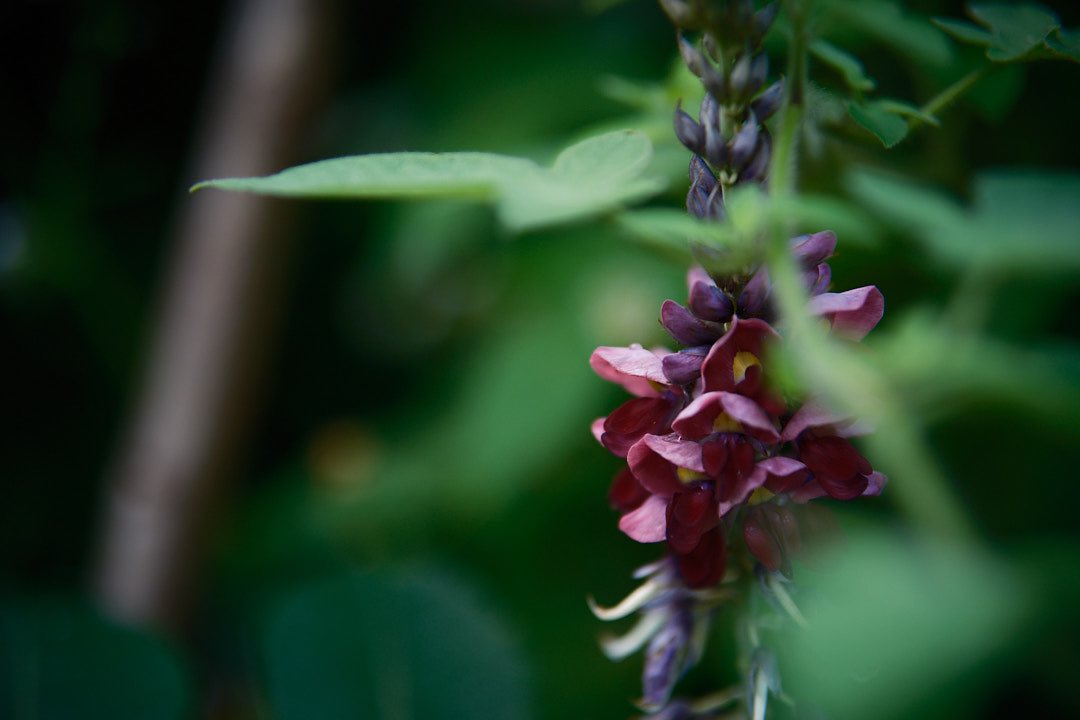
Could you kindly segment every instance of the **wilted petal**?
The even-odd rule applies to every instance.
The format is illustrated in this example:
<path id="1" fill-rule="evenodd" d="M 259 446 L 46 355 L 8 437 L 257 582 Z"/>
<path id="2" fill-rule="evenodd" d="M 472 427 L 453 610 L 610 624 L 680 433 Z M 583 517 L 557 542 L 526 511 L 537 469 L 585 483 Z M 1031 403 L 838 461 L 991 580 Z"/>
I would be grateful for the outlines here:
<path id="1" fill-rule="evenodd" d="M 887 482 L 887 477 L 883 474 L 879 472 L 873 472 L 867 476 L 868 484 L 866 489 L 862 494 L 865 496 L 876 496 L 881 494 Z"/>
<path id="2" fill-rule="evenodd" d="M 618 524 L 620 529 L 631 538 L 642 543 L 652 543 L 666 540 L 667 511 L 668 499 L 652 494 L 642 505 L 635 510 L 622 516 Z"/>
<path id="3" fill-rule="evenodd" d="M 666 300 L 661 306 L 661 323 L 674 339 L 685 346 L 711 345 L 724 331 L 720 325 L 702 320 L 696 316 L 689 310 L 673 300 Z"/>
<path id="4" fill-rule="evenodd" d="M 860 340 L 880 321 L 884 310 L 884 297 L 875 286 L 866 286 L 841 293 L 825 293 L 809 298 L 808 307 L 811 313 L 824 317 L 830 321 L 834 334 L 853 340 Z"/>
<path id="5" fill-rule="evenodd" d="M 644 612 L 631 629 L 626 634 L 616 637 L 609 636 L 601 639 L 601 647 L 606 657 L 611 660 L 616 661 L 622 660 L 636 652 L 646 644 L 667 621 L 669 612 L 666 608 L 657 608 Z"/>
<path id="6" fill-rule="evenodd" d="M 669 590 L 667 586 L 657 578 L 651 578 L 636 588 L 627 596 L 613 607 L 606 607 L 598 605 L 593 598 L 587 596 L 587 603 L 593 615 L 603 621 L 610 621 L 625 618 L 656 600 Z"/>

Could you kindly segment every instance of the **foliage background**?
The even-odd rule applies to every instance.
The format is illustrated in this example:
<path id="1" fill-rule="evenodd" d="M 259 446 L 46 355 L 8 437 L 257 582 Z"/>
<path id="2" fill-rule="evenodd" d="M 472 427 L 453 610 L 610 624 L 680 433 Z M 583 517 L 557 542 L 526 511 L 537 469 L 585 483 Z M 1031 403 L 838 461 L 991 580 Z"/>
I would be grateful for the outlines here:
<path id="1" fill-rule="evenodd" d="M 628 571 L 656 554 L 619 535 L 604 496 L 616 463 L 592 443 L 587 424 L 620 402 L 620 394 L 592 376 L 585 361 L 594 345 L 663 340 L 655 316 L 664 297 L 683 298 L 682 266 L 601 220 L 507 239 L 485 207 L 459 204 L 303 203 L 270 370 L 243 466 L 217 516 L 192 618 L 183 632 L 164 638 L 104 622 L 86 599 L 105 473 L 136 391 L 166 263 L 169 224 L 186 199 L 188 150 L 226 8 L 217 3 L 154 4 L 105 2 L 17 2 L 0 11 L 0 137 L 0 323 L 5 381 L 0 457 L 5 496 L 0 518 L 0 587 L 3 591 L 0 717 L 626 717 L 640 665 L 604 661 L 584 596 L 613 601 L 629 588 Z M 599 14 L 571 1 L 363 4 L 345 8 L 334 98 L 299 152 L 306 158 L 395 150 L 484 150 L 543 157 L 588 130 L 650 121 L 597 89 L 606 75 L 663 84 L 674 60 L 671 28 L 654 3 L 633 0 Z M 1003 376 L 1009 392 L 951 395 L 928 425 L 928 440 L 995 557 L 1031 557 L 1042 622 L 1029 625 L 927 697 L 926 713 L 1002 718 L 1015 706 L 1041 718 L 1077 712 L 1075 620 L 1066 610 L 1075 594 L 1077 413 L 1040 412 L 1042 376 L 1019 363 Z M 851 127 L 831 134 L 821 158 L 806 167 L 810 187 L 838 190 L 837 168 L 851 160 L 903 168 L 962 198 L 975 171 L 1002 166 L 1080 169 L 1075 64 L 1041 62 L 1012 71 L 885 156 L 872 137 Z M 1022 348 L 1048 349 L 1075 391 L 1078 277 L 1067 271 L 1006 277 L 993 293 L 986 333 Z M 833 266 L 838 288 L 877 283 L 889 301 L 883 332 L 912 309 L 942 313 L 957 278 L 901 232 L 882 223 L 871 242 L 845 242 Z M 847 39 L 886 95 L 922 101 L 941 86 L 940 71 L 852 35 Z M 685 155 L 658 135 L 658 162 L 673 179 L 660 205 L 679 206 Z M 734 677 L 721 634 L 692 686 Z M 845 509 L 845 522 L 896 523 L 893 507 L 885 499 Z M 910 3 L 925 13 L 961 16 L 959 3 Z M 1075 5 L 1057 2 L 1065 26 L 1080 24 Z M 972 596 L 948 612 L 973 613 L 983 600 Z"/>

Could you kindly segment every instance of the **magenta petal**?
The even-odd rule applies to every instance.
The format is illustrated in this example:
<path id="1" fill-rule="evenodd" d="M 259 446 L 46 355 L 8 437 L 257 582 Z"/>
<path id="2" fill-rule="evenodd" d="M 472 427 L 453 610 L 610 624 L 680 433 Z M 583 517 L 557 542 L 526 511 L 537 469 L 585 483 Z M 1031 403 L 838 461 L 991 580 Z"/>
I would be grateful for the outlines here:
<path id="1" fill-rule="evenodd" d="M 817 480 L 811 480 L 811 481 L 788 493 L 788 497 L 793 501 L 797 503 L 804 504 L 812 500 L 829 495 Z"/>
<path id="2" fill-rule="evenodd" d="M 666 532 L 668 499 L 652 494 L 644 503 L 635 510 L 622 516 L 619 522 L 619 528 L 632 539 L 642 543 L 660 542 L 666 539 Z"/>
<path id="3" fill-rule="evenodd" d="M 665 436 L 647 435 L 642 438 L 642 442 L 660 456 L 677 467 L 685 468 L 697 472 L 704 472 L 704 467 L 702 459 L 702 448 L 698 443 L 682 440 L 675 433 Z"/>
<path id="4" fill-rule="evenodd" d="M 756 402 L 745 396 L 736 393 L 726 392 L 720 392 L 720 402 L 725 412 L 744 426 L 745 433 L 766 443 L 775 443 L 781 438 L 769 418 Z"/>
<path id="5" fill-rule="evenodd" d="M 836 334 L 852 340 L 860 340 L 881 320 L 884 310 L 884 297 L 875 286 L 866 286 L 841 293 L 825 293 L 810 298 L 808 304 L 811 313 L 827 318 Z"/>
<path id="6" fill-rule="evenodd" d="M 881 494 L 887 482 L 887 477 L 883 474 L 879 472 L 874 472 L 867 476 L 868 484 L 866 489 L 862 494 L 865 496 L 876 496 Z"/>
<path id="7" fill-rule="evenodd" d="M 701 371 L 706 391 L 729 391 L 735 389 L 736 385 L 734 374 L 733 362 L 738 352 L 747 351 L 760 358 L 762 345 L 766 339 L 778 337 L 776 331 L 766 322 L 758 318 L 744 319 L 735 316 L 727 333 L 713 345 L 702 366 Z"/>
<path id="8" fill-rule="evenodd" d="M 804 431 L 810 428 L 833 426 L 838 423 L 850 422 L 850 418 L 841 415 L 814 401 L 808 401 L 792 416 L 784 427 L 780 439 L 785 442 L 794 440 Z"/>
<path id="9" fill-rule="evenodd" d="M 621 385 L 634 395 L 641 397 L 656 397 L 661 394 L 652 383 L 666 385 L 667 381 L 663 372 L 661 356 L 636 344 L 629 347 L 598 347 L 590 356 L 590 365 L 601 378 Z"/>

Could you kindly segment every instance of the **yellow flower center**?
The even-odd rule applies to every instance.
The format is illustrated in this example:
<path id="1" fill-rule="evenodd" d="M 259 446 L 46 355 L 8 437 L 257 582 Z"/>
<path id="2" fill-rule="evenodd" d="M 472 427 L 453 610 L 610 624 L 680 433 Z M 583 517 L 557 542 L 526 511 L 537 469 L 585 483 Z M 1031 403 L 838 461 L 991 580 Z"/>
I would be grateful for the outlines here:
<path id="1" fill-rule="evenodd" d="M 736 384 L 742 382 L 746 375 L 747 370 L 753 366 L 761 366 L 760 360 L 752 353 L 747 351 L 740 351 L 735 354 L 733 365 L 733 370 L 734 380 Z"/>
<path id="2" fill-rule="evenodd" d="M 768 501 L 775 497 L 775 494 L 766 488 L 762 486 L 753 491 L 747 501 L 748 505 L 754 506 Z"/>
<path id="3" fill-rule="evenodd" d="M 744 426 L 725 412 L 721 412 L 713 422 L 713 426 L 714 432 L 742 432 Z"/>
<path id="4" fill-rule="evenodd" d="M 689 484 L 696 481 L 707 479 L 708 476 L 702 473 L 681 467 L 676 467 L 676 473 L 679 481 L 684 484 Z"/>

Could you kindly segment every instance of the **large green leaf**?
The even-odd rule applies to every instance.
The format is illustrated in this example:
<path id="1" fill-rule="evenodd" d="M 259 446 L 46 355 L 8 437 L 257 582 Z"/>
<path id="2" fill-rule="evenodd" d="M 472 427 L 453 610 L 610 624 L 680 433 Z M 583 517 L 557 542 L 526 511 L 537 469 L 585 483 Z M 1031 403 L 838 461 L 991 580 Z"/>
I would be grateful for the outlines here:
<path id="1" fill-rule="evenodd" d="M 1024 573 L 971 546 L 953 545 L 939 538 L 930 546 L 881 533 L 856 532 L 840 550 L 810 568 L 800 569 L 799 580 L 805 595 L 795 597 L 808 621 L 807 628 L 792 628 L 782 636 L 780 666 L 786 691 L 801 702 L 817 706 L 832 718 L 869 718 L 920 717 L 925 703 L 944 691 L 957 689 L 957 681 L 972 681 L 972 673 L 1022 638 L 1026 624 L 1034 618 L 1035 592 Z"/>
<path id="2" fill-rule="evenodd" d="M 264 624 L 263 655 L 269 704 L 273 717 L 283 720 L 354 720 L 407 720 L 438 717 L 484 720 L 491 718 L 521 720 L 529 716 L 524 663 L 501 624 L 488 614 L 465 587 L 440 572 L 417 572 L 389 575 L 346 572 L 294 589 L 271 609 Z"/>
<path id="3" fill-rule="evenodd" d="M 966 209 L 942 194 L 896 178 L 868 172 L 856 172 L 849 175 L 847 183 L 852 193 L 880 215 L 914 234 L 940 259 L 965 269 L 977 267 L 1000 273 L 1060 273 L 1080 269 L 1080 175 L 1064 173 L 1021 171 L 998 171 L 981 174 L 974 182 L 972 207 Z"/>
<path id="4" fill-rule="evenodd" d="M 12 604 L 0 610 L 0 709 L 0 717 L 31 718 L 38 720 L 112 720 L 116 718 L 147 720 L 179 720 L 189 712 L 187 681 L 174 655 L 158 639 L 112 624 L 86 608 L 55 601 Z"/>
<path id="5" fill-rule="evenodd" d="M 635 131 L 617 131 L 584 140 L 563 150 L 548 169 L 527 159 L 484 153 L 428 153 L 408 152 L 345 157 L 302 165 L 265 177 L 219 179 L 198 183 L 193 189 L 214 188 L 288 197 L 327 198 L 462 198 L 493 202 L 500 220 L 507 228 L 519 231 L 568 221 L 606 212 L 624 203 L 642 199 L 663 189 L 663 181 L 645 175 L 653 151 L 647 136 Z"/>

